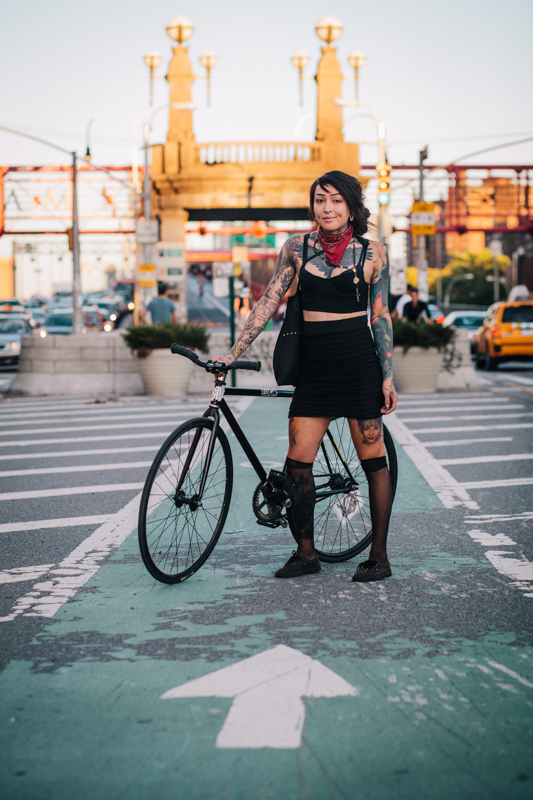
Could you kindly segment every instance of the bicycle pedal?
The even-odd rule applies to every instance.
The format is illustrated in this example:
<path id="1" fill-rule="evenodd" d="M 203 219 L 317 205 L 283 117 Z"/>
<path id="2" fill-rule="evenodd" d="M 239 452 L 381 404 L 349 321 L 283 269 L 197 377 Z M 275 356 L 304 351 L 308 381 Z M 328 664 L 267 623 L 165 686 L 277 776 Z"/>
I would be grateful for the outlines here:
<path id="1" fill-rule="evenodd" d="M 258 525 L 259 525 L 271 528 L 276 528 L 283 524 L 281 520 L 279 519 L 276 520 L 271 522 L 270 521 L 262 520 L 257 519 L 256 521 Z"/>

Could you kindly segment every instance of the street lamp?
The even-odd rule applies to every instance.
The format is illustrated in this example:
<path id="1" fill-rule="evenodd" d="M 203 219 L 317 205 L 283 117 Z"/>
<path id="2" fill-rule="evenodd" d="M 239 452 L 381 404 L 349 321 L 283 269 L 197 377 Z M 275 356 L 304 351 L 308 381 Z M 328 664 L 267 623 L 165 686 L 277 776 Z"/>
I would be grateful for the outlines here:
<path id="1" fill-rule="evenodd" d="M 355 99 L 357 102 L 359 98 L 358 89 L 358 84 L 359 70 L 366 62 L 366 56 L 360 52 L 356 51 L 349 55 L 348 62 L 354 69 L 355 89 Z"/>
<path id="2" fill-rule="evenodd" d="M 326 42 L 328 46 L 340 36 L 343 30 L 342 24 L 338 18 L 334 16 L 326 16 L 321 18 L 315 29 L 317 36 L 321 39 Z"/>
<path id="3" fill-rule="evenodd" d="M 210 51 L 205 51 L 199 58 L 201 65 L 205 67 L 207 73 L 205 77 L 207 81 L 207 105 L 210 106 L 210 73 L 212 68 L 216 65 L 217 61 L 217 56 L 214 52 Z"/>
<path id="4" fill-rule="evenodd" d="M 183 42 L 189 39 L 192 35 L 194 31 L 194 27 L 191 21 L 187 16 L 179 15 L 172 18 L 168 24 L 166 30 L 170 38 L 178 42 L 178 44 L 181 48 Z"/>
<path id="5" fill-rule="evenodd" d="M 297 51 L 293 56 L 291 60 L 293 65 L 299 70 L 300 99 L 300 105 L 303 106 L 303 82 L 304 78 L 303 71 L 309 62 L 309 56 L 305 52 L 301 51 Z"/>
<path id="6" fill-rule="evenodd" d="M 450 302 L 451 294 L 452 289 L 456 283 L 462 280 L 473 280 L 475 276 L 471 273 L 465 273 L 451 279 L 447 287 L 444 299 L 444 306 L 449 306 Z"/>
<path id="7" fill-rule="evenodd" d="M 165 76 L 158 76 L 154 75 L 154 70 L 161 64 L 162 58 L 160 54 L 153 50 L 146 53 L 143 59 L 145 64 L 147 65 L 150 71 L 150 106 L 154 105 L 153 104 L 153 83 L 154 79 L 158 78 L 162 78 Z"/>

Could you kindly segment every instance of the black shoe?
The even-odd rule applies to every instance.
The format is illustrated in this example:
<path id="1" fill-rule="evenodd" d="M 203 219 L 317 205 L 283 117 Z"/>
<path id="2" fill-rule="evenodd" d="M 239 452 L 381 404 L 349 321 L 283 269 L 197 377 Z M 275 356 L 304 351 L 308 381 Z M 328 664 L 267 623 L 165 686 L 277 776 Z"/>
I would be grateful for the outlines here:
<path id="1" fill-rule="evenodd" d="M 392 574 L 391 566 L 389 560 L 384 565 L 375 560 L 369 559 L 359 564 L 355 573 L 352 578 L 352 582 L 364 582 L 377 581 L 391 576 Z"/>
<path id="2" fill-rule="evenodd" d="M 314 559 L 307 559 L 306 557 L 293 552 L 293 554 L 282 568 L 276 571 L 275 577 L 280 578 L 291 578 L 303 575 L 316 573 L 321 570 L 320 560 L 317 555 Z"/>

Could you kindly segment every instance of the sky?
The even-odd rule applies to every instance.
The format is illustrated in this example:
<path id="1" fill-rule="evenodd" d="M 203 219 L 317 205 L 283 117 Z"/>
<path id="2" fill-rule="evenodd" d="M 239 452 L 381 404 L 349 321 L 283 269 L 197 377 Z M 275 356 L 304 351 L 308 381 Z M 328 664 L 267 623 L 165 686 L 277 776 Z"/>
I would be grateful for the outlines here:
<path id="1" fill-rule="evenodd" d="M 485 147 L 533 137 L 533 105 L 531 96 L 533 8 L 532 0 L 449 0 L 442 2 L 383 0 L 270 0 L 267 4 L 245 0 L 127 0 L 94 0 L 84 3 L 61 0 L 21 0 L 4 5 L 0 35 L 0 124 L 38 136 L 84 155 L 86 127 L 92 115 L 105 108 L 119 108 L 135 119 L 148 109 L 148 72 L 142 56 L 154 48 L 164 57 L 159 72 L 164 74 L 173 46 L 165 30 L 172 15 L 185 14 L 194 22 L 195 31 L 187 46 L 196 74 L 204 73 L 198 59 L 203 50 L 215 50 L 219 60 L 212 74 L 212 106 L 207 108 L 205 80 L 196 81 L 193 92 L 196 141 L 291 141 L 298 126 L 302 140 L 314 138 L 315 82 L 304 82 L 305 106 L 299 106 L 297 71 L 290 62 L 294 51 L 305 50 L 311 58 L 306 74 L 313 75 L 321 50 L 313 27 L 325 13 L 338 16 L 345 28 L 336 44 L 341 65 L 350 74 L 347 57 L 355 49 L 368 56 L 360 77 L 360 99 L 372 105 L 386 124 L 389 163 L 416 163 L 419 149 L 429 144 L 429 163 L 446 163 Z M 119 115 L 103 114 L 92 125 L 93 163 L 129 163 L 131 156 L 131 127 Z M 0 165 L 66 163 L 68 156 L 0 131 Z M 533 164 L 532 141 L 468 159 L 472 163 Z M 372 142 L 376 137 L 371 120 L 353 118 L 353 109 L 345 109 L 345 136 L 348 141 Z M 162 142 L 165 137 L 165 112 L 156 117 L 151 142 Z M 158 79 L 155 85 L 155 106 L 168 103 L 167 82 Z M 377 152 L 373 144 L 361 144 L 361 163 L 375 163 Z M 353 80 L 343 83 L 343 96 L 353 98 Z"/>

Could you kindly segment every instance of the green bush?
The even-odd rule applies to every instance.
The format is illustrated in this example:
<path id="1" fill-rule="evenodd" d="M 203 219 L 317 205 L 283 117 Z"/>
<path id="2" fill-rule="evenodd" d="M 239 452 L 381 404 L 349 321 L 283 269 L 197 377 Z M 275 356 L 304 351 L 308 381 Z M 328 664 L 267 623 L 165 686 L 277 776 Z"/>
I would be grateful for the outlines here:
<path id="1" fill-rule="evenodd" d="M 393 337 L 394 345 L 402 346 L 404 354 L 412 347 L 416 346 L 426 349 L 433 347 L 443 350 L 450 341 L 454 338 L 455 332 L 452 328 L 445 328 L 441 325 L 436 323 L 415 323 L 399 318 L 393 318 Z"/>
<path id="2" fill-rule="evenodd" d="M 195 351 L 208 352 L 209 335 L 205 327 L 191 323 L 177 324 L 163 323 L 155 326 L 140 325 L 129 328 L 123 335 L 126 345 L 140 356 L 145 356 L 155 349 L 170 349 L 171 345 L 175 343 Z"/>

